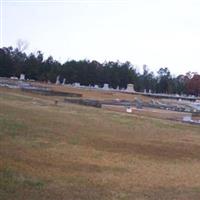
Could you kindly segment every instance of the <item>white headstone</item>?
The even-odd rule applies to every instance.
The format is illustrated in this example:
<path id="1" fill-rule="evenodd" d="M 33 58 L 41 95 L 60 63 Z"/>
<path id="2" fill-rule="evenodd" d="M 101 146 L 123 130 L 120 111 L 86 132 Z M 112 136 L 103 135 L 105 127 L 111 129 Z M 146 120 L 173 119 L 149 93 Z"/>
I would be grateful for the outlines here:
<path id="1" fill-rule="evenodd" d="M 80 87 L 80 83 L 74 83 L 75 88 L 76 87 Z"/>
<path id="2" fill-rule="evenodd" d="M 60 77 L 61 76 L 57 76 L 56 81 L 56 85 L 59 85 L 60 83 L 60 79 L 59 81 Z"/>
<path id="3" fill-rule="evenodd" d="M 128 113 L 132 113 L 132 109 L 133 108 L 129 107 L 127 108 L 126 109 L 127 114 Z"/>
<path id="4" fill-rule="evenodd" d="M 95 89 L 99 88 L 98 85 L 95 85 L 94 88 L 97 88 Z"/>
<path id="5" fill-rule="evenodd" d="M 186 116 L 184 116 L 183 119 L 184 122 L 188 122 L 193 120 L 192 119 L 190 115 Z"/>
<path id="6" fill-rule="evenodd" d="M 104 90 L 109 90 L 109 86 L 106 82 L 103 87 Z"/>
<path id="7" fill-rule="evenodd" d="M 191 108 L 187 107 L 185 108 L 185 112 L 191 112 Z"/>
<path id="8" fill-rule="evenodd" d="M 9 78 L 13 80 L 18 80 L 18 77 L 12 76 Z"/>
<path id="9" fill-rule="evenodd" d="M 66 79 L 67 78 L 64 78 L 62 84 L 63 85 L 65 85 Z"/>
<path id="10" fill-rule="evenodd" d="M 144 93 L 146 93 L 146 89 L 144 89 Z"/>
<path id="11" fill-rule="evenodd" d="M 25 79 L 25 75 L 24 74 L 20 74 L 20 80 L 24 81 Z"/>
<path id="12" fill-rule="evenodd" d="M 134 85 L 132 84 L 128 84 L 127 87 L 126 91 L 129 92 L 134 92 Z"/>

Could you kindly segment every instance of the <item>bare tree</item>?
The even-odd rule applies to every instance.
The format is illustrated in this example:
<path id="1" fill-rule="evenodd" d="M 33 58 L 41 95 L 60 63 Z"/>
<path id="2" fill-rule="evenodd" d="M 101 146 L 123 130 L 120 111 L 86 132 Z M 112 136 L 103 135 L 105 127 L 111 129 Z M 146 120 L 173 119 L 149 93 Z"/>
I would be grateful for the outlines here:
<path id="1" fill-rule="evenodd" d="M 22 52 L 26 50 L 28 48 L 28 44 L 29 45 L 27 41 L 20 39 L 18 40 L 17 41 L 17 46 L 18 50 Z"/>

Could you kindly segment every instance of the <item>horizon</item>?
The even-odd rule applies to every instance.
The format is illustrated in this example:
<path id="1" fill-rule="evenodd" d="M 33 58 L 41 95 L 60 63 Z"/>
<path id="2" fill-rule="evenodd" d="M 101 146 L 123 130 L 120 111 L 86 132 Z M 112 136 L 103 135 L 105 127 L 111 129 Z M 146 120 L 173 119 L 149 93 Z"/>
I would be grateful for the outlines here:
<path id="1" fill-rule="evenodd" d="M 200 52 L 200 24 L 198 19 L 200 19 L 200 3 L 196 0 L 191 1 L 187 0 L 182 1 L 178 0 L 165 2 L 164 0 L 153 0 L 151 3 L 146 0 L 138 1 L 139 0 L 132 1 L 128 0 L 124 1 L 119 0 L 101 1 L 76 0 L 72 2 L 71 0 L 61 1 L 41 1 L 37 0 L 21 1 L 1 0 L 1 47 L 15 46 L 18 38 L 29 42 L 29 48 L 25 51 L 28 53 L 40 50 L 46 59 L 50 55 L 56 60 L 62 63 L 68 60 L 81 60 L 86 59 L 91 61 L 95 60 L 101 63 L 105 61 L 115 61 L 119 60 L 121 62 L 130 61 L 141 73 L 143 65 L 147 65 L 150 71 L 156 72 L 161 68 L 167 67 L 173 75 L 186 74 L 188 71 L 200 73 L 200 62 L 198 58 L 198 52 Z"/>

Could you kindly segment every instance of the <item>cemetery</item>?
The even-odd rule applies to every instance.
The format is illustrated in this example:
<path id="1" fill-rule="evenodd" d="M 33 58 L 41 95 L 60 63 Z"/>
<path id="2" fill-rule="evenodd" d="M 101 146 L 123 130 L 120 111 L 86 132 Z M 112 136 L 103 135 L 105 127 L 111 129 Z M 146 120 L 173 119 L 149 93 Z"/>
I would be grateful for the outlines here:
<path id="1" fill-rule="evenodd" d="M 158 193 L 165 199 L 177 199 L 177 195 L 181 195 L 178 188 L 181 187 L 181 194 L 185 194 L 190 199 L 200 199 L 196 188 L 199 178 L 198 174 L 200 149 L 199 120 L 200 122 L 198 99 L 194 101 L 164 98 L 158 98 L 150 97 L 133 90 L 133 85 L 129 85 L 127 89 L 120 90 L 111 88 L 105 83 L 103 88 L 95 87 L 83 86 L 78 83 L 68 84 L 60 82 L 56 84 L 10 78 L 0 78 L 0 152 L 2 167 L 0 167 L 0 199 L 45 199 L 83 199 L 87 200 L 89 195 L 91 199 L 132 199 L 136 198 L 155 200 L 154 194 Z M 162 189 L 164 184 L 169 190 Z M 148 193 L 148 198 L 143 195 Z M 134 188 L 138 188 L 137 192 Z"/>
<path id="2" fill-rule="evenodd" d="M 55 84 L 58 88 L 62 88 L 64 90 L 60 91 L 54 88 L 54 84 L 48 84 L 33 82 L 31 82 L 25 79 L 25 75 L 21 73 L 19 79 L 11 77 L 10 79 L 4 78 L 0 78 L 0 86 L 15 89 L 20 89 L 24 92 L 39 94 L 47 96 L 51 96 L 68 97 L 63 100 L 66 103 L 71 103 L 89 106 L 111 110 L 136 114 L 151 116 L 151 117 L 164 118 L 170 120 L 176 120 L 181 121 L 185 123 L 200 124 L 200 103 L 195 103 L 199 101 L 197 97 L 185 96 L 174 95 L 158 94 L 150 93 L 145 90 L 144 93 L 136 92 L 133 84 L 128 84 L 126 89 L 114 89 L 109 86 L 106 82 L 102 88 L 97 85 L 93 86 L 88 86 L 80 85 L 80 83 L 69 84 L 65 84 L 66 80 L 65 78 L 61 84 L 58 76 Z M 88 100 L 84 96 L 85 91 L 91 92 L 95 91 L 101 95 L 103 91 L 110 95 L 115 94 L 122 94 L 122 97 L 119 99 L 112 98 L 108 100 L 104 99 L 100 100 L 94 96 Z M 123 94 L 130 94 L 129 99 L 124 98 Z M 192 118 L 194 114 L 197 116 L 194 121 Z M 189 115 L 192 117 L 189 120 L 186 120 Z M 70 88 L 75 91 L 69 91 Z M 143 96 L 146 98 L 143 100 Z"/>
<path id="3" fill-rule="evenodd" d="M 200 61 L 199 57 L 200 47 L 200 0 L 171 1 L 161 0 L 107 0 L 0 0 L 0 200 L 200 200 Z"/>

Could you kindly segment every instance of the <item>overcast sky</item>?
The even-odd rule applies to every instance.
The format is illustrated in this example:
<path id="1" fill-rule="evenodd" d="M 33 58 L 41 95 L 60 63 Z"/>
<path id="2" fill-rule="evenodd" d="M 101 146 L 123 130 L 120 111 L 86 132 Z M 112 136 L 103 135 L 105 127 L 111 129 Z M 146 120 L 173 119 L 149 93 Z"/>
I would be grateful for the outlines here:
<path id="1" fill-rule="evenodd" d="M 78 0 L 48 1 L 33 0 L 19 1 L 3 0 L 2 12 L 2 32 L 3 46 L 16 46 L 17 39 L 22 39 L 29 42 L 28 51 L 33 51 L 40 50 L 44 53 L 45 57 L 51 55 L 56 59 L 63 62 L 69 59 L 85 59 L 96 60 L 101 62 L 111 60 L 129 61 L 141 69 L 143 64 L 147 64 L 151 70 L 157 71 L 161 67 L 168 67 L 173 74 L 185 73 L 188 71 L 196 71 L 200 73 L 200 0 Z"/>

